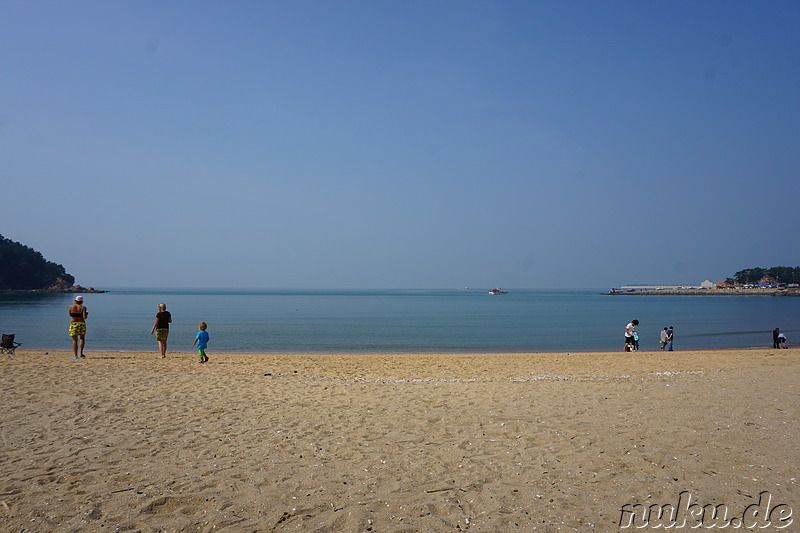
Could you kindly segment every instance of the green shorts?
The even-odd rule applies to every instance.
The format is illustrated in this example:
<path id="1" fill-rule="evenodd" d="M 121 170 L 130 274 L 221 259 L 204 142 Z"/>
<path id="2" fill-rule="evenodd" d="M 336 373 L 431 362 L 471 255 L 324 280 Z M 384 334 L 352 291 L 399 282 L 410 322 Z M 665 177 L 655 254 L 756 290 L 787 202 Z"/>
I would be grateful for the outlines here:
<path id="1" fill-rule="evenodd" d="M 169 329 L 155 329 L 155 334 L 157 341 L 166 341 L 168 337 L 169 333 Z"/>
<path id="2" fill-rule="evenodd" d="M 86 322 L 71 322 L 69 328 L 69 336 L 74 336 L 85 335 L 86 331 Z"/>
<path id="3" fill-rule="evenodd" d="M 199 348 L 198 350 L 198 354 L 200 358 L 204 358 L 206 356 L 205 353 L 205 349 Z"/>

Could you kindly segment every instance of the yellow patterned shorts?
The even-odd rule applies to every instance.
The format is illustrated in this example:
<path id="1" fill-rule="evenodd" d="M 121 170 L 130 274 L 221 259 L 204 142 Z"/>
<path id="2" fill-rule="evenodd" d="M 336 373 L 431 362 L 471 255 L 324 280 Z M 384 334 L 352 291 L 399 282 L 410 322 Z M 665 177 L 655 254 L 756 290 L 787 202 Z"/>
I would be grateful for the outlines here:
<path id="1" fill-rule="evenodd" d="M 85 335 L 86 331 L 86 322 L 71 322 L 69 328 L 69 336 Z"/>

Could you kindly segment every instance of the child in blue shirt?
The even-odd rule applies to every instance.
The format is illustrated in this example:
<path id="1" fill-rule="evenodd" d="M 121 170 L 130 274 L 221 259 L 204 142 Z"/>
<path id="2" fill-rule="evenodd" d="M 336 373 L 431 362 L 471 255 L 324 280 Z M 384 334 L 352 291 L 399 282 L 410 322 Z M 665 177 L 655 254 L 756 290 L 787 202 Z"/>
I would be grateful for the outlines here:
<path id="1" fill-rule="evenodd" d="M 204 321 L 199 324 L 199 330 L 194 341 L 192 345 L 193 347 L 196 345 L 198 349 L 198 354 L 200 359 L 199 363 L 205 363 L 210 359 L 205 355 L 205 350 L 210 337 L 207 331 L 207 325 Z"/>

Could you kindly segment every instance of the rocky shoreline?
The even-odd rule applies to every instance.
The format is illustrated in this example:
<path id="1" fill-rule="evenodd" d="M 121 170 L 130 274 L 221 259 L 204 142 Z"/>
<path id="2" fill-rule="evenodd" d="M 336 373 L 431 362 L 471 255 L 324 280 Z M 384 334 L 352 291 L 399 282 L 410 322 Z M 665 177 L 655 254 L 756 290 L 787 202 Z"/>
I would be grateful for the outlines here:
<path id="1" fill-rule="evenodd" d="M 657 295 L 680 296 L 770 296 L 780 297 L 787 296 L 800 296 L 800 289 L 796 288 L 788 289 L 676 289 L 648 290 L 628 292 L 609 292 L 610 295 Z"/>
<path id="2" fill-rule="evenodd" d="M 97 289 L 90 287 L 84 287 L 80 285 L 76 285 L 71 287 L 63 288 L 33 289 L 0 289 L 0 294 L 60 294 L 81 293 L 85 293 L 89 294 L 94 293 L 103 293 L 108 292 L 107 290 Z"/>

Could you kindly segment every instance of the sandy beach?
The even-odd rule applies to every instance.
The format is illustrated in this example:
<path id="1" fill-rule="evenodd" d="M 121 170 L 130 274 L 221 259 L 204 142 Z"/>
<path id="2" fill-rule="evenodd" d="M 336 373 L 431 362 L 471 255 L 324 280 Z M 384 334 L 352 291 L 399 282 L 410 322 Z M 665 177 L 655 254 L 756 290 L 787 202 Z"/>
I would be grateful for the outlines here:
<path id="1" fill-rule="evenodd" d="M 724 505 L 730 520 L 761 500 L 764 507 L 777 508 L 766 531 L 797 531 L 798 523 L 787 524 L 785 508 L 800 512 L 797 481 L 800 458 L 800 349 L 764 349 L 743 350 L 562 354 L 214 354 L 208 364 L 198 364 L 196 355 L 171 353 L 162 361 L 153 353 L 88 352 L 85 360 L 72 361 L 70 352 L 18 350 L 14 356 L 1 355 L 2 449 L 0 456 L 0 513 L 3 531 L 363 531 L 386 532 L 622 531 L 630 505 L 675 505 L 689 494 L 694 504 Z"/>

